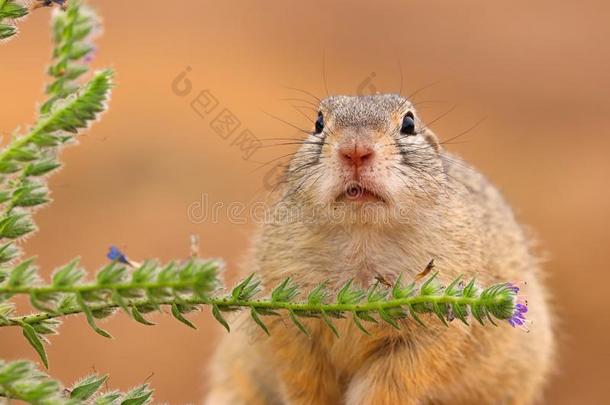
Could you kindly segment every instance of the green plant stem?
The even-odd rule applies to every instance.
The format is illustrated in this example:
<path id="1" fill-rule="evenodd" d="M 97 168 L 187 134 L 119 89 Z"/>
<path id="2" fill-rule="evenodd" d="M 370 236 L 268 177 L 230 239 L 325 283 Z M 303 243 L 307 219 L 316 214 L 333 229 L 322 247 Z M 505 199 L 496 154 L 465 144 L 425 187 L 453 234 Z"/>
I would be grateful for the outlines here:
<path id="1" fill-rule="evenodd" d="M 7 160 L 9 156 L 13 151 L 29 144 L 35 136 L 43 132 L 45 127 L 58 118 L 62 113 L 71 109 L 79 102 L 76 98 L 57 109 L 37 123 L 33 129 L 29 133 L 17 138 L 0 153 L 0 162 Z"/>
<path id="2" fill-rule="evenodd" d="M 53 123 L 63 114 L 67 111 L 73 110 L 80 101 L 78 97 L 75 97 L 66 103 L 55 109 L 38 121 L 36 125 L 31 129 L 29 133 L 14 139 L 9 145 L 0 152 L 0 162 L 10 160 L 10 155 L 16 150 L 27 145 L 32 142 L 33 138 L 42 133 L 47 132 L 47 127 Z M 90 83 L 94 82 L 95 78 L 103 74 L 101 71 L 100 73 L 96 74 Z M 84 91 L 91 91 L 90 89 L 84 88 Z"/>
<path id="3" fill-rule="evenodd" d="M 486 298 L 474 297 L 461 297 L 441 295 L 437 296 L 421 296 L 415 296 L 385 301 L 368 302 L 356 304 L 342 304 L 338 303 L 318 304 L 303 302 L 278 302 L 270 300 L 242 300 L 224 297 L 199 297 L 177 298 L 154 301 L 147 299 L 140 299 L 130 300 L 125 303 L 129 307 L 151 305 L 165 305 L 180 304 L 217 306 L 224 309 L 241 308 L 252 308 L 260 310 L 280 310 L 321 314 L 323 312 L 345 312 L 374 311 L 385 310 L 419 304 L 490 305 L 502 301 L 497 297 Z M 0 323 L 0 327 L 5 326 L 19 326 L 24 323 L 33 324 L 46 320 L 84 312 L 81 308 L 76 306 L 60 312 L 44 312 L 18 317 L 7 318 L 8 322 Z M 119 284 L 103 287 L 92 285 L 86 285 L 62 289 L 65 292 L 80 292 L 97 290 L 130 289 L 160 288 L 171 287 L 180 288 L 188 285 L 188 281 L 183 283 L 170 283 L 161 285 L 153 283 L 137 284 Z M 98 303 L 89 306 L 92 311 L 120 308 L 116 303 Z M 41 292 L 60 291 L 51 287 L 25 288 L 13 289 L 12 292 L 21 292 L 36 291 Z"/>
<path id="4" fill-rule="evenodd" d="M 10 286 L 0 287 L 0 294 L 7 294 L 11 295 L 20 294 L 25 294 L 29 295 L 36 294 L 61 293 L 85 293 L 97 291 L 132 290 L 143 290 L 155 288 L 170 288 L 174 289 L 191 288 L 195 284 L 195 279 L 186 279 L 178 281 L 150 282 L 135 283 L 131 282 L 108 284 L 98 284 L 94 283 L 78 284 L 71 286 L 55 286 L 51 285 L 33 286 L 22 286 L 12 287 Z"/>
<path id="5" fill-rule="evenodd" d="M 8 384 L 0 386 L 0 396 L 9 400 L 13 399 L 14 400 L 23 400 L 26 396 L 21 393 Z"/>

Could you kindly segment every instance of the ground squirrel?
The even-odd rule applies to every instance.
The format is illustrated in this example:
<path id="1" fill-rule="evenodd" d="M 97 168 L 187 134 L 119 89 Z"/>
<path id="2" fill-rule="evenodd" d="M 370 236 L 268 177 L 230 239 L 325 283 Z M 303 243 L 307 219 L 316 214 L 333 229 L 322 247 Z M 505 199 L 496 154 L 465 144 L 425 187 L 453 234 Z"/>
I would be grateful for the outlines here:
<path id="1" fill-rule="evenodd" d="M 261 275 L 266 286 L 274 286 L 290 275 L 306 290 L 327 279 L 333 288 L 352 278 L 365 287 L 378 278 L 392 282 L 400 274 L 412 279 L 434 258 L 440 279 L 446 283 L 461 274 L 476 278 L 482 285 L 507 281 L 521 282 L 528 301 L 531 324 L 529 334 L 505 323 L 496 327 L 454 322 L 446 327 L 431 315 L 425 329 L 409 319 L 403 321 L 401 331 L 380 324 L 369 337 L 357 331 L 351 322 L 338 322 L 339 339 L 317 318 L 306 321 L 312 337 L 307 337 L 282 319 L 268 320 L 271 337 L 266 336 L 250 321 L 239 322 L 240 328 L 224 336 L 213 360 L 208 404 L 370 404 L 374 405 L 417 404 L 530 404 L 538 400 L 553 357 L 554 340 L 538 264 L 526 236 L 502 196 L 481 174 L 445 150 L 431 131 L 419 118 L 412 103 L 399 95 L 376 95 L 368 96 L 334 96 L 321 101 L 313 130 L 302 143 L 287 169 L 273 209 L 276 215 L 258 231 L 246 268 Z"/>

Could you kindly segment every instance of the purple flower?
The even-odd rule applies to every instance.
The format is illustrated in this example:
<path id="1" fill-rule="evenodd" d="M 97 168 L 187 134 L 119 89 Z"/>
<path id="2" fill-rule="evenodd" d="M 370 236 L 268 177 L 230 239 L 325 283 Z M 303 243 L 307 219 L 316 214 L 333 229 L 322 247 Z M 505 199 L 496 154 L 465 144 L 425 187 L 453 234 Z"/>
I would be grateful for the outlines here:
<path id="1" fill-rule="evenodd" d="M 110 260 L 115 261 L 126 264 L 130 264 L 126 257 L 118 248 L 114 246 L 110 246 L 109 250 L 107 254 L 107 258 Z"/>
<path id="2" fill-rule="evenodd" d="M 97 48 L 93 47 L 91 49 L 86 55 L 83 60 L 85 64 L 86 63 L 90 63 L 94 58 L 97 52 Z"/>
<path id="3" fill-rule="evenodd" d="M 513 312 L 511 316 L 508 320 L 509 324 L 513 327 L 518 327 L 527 331 L 528 331 L 527 324 L 531 322 L 527 320 L 525 315 L 528 311 L 527 301 L 524 295 L 519 293 L 521 289 L 516 285 L 512 283 L 508 283 L 506 287 L 510 292 L 514 294 L 513 300 L 514 304 Z"/>
<path id="4" fill-rule="evenodd" d="M 513 327 L 520 326 L 522 326 L 525 322 L 525 313 L 527 313 L 528 309 L 525 305 L 519 303 L 515 305 L 515 309 L 512 316 L 508 321 Z"/>

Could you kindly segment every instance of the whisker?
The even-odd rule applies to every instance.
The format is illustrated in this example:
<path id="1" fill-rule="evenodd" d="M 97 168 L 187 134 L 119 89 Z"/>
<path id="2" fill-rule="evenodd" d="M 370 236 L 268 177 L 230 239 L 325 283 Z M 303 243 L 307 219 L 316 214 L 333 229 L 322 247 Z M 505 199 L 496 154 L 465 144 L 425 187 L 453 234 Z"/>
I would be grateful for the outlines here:
<path id="1" fill-rule="evenodd" d="M 445 100 L 422 100 L 411 104 L 415 107 L 416 106 L 420 106 L 423 104 L 443 104 L 449 102 Z"/>
<path id="2" fill-rule="evenodd" d="M 412 93 L 407 96 L 406 98 L 409 100 L 413 98 L 422 91 L 423 91 L 436 85 L 442 82 L 439 80 L 438 80 L 425 85 L 422 87 L 421 87 Z"/>
<path id="3" fill-rule="evenodd" d="M 302 138 L 259 138 L 259 141 L 268 141 L 272 140 L 285 141 L 296 141 Z"/>
<path id="4" fill-rule="evenodd" d="M 323 50 L 322 61 L 322 70 L 323 82 L 327 98 L 328 97 L 330 96 L 328 89 L 326 74 L 326 54 L 325 50 Z"/>
<path id="5" fill-rule="evenodd" d="M 319 102 L 323 101 L 312 93 L 305 90 L 289 86 L 283 85 L 281 87 L 291 90 L 297 91 L 307 95 L 315 99 Z"/>
<path id="6" fill-rule="evenodd" d="M 300 142 L 289 142 L 281 143 L 266 145 L 259 146 L 259 148 L 266 148 L 283 146 L 294 145 L 305 145 L 303 144 L 310 145 L 316 145 L 321 146 L 325 144 L 322 142 L 302 141 L 298 141 Z"/>
<path id="7" fill-rule="evenodd" d="M 299 131 L 309 135 L 311 134 L 311 132 L 307 130 L 301 128 L 296 125 L 278 117 L 268 112 L 264 111 L 262 111 L 262 112 L 270 117 L 275 119 L 278 121 L 290 126 L 291 127 Z"/>
<path id="8" fill-rule="evenodd" d="M 472 126 L 464 131 L 455 136 L 452 137 L 444 141 L 440 142 L 441 146 L 448 143 L 463 136 L 469 132 L 477 127 L 487 119 L 487 117 L 484 117 L 481 119 Z"/>
<path id="9" fill-rule="evenodd" d="M 306 114 L 302 111 L 296 106 L 293 104 L 291 104 L 292 107 L 304 117 L 309 121 L 313 128 L 314 124 L 315 126 L 315 121 L 311 119 L 311 117 Z"/>
<path id="10" fill-rule="evenodd" d="M 294 152 L 275 158 L 267 162 L 262 164 L 258 167 L 250 172 L 251 173 L 253 173 L 275 162 L 284 158 L 291 157 L 295 155 L 299 151 L 294 151 Z"/>
<path id="11" fill-rule="evenodd" d="M 424 123 L 424 127 L 419 131 L 416 132 L 419 134 L 423 133 L 426 129 L 429 129 L 431 125 L 443 118 L 449 114 L 457 108 L 456 104 L 448 110 L 435 118 L 431 121 L 426 123 Z"/>
<path id="12" fill-rule="evenodd" d="M 399 57 L 397 55 L 397 60 L 398 68 L 400 76 L 400 86 L 398 94 L 401 96 L 402 96 L 403 83 L 403 74 L 402 65 Z"/>
<path id="13" fill-rule="evenodd" d="M 292 102 L 297 101 L 309 104 L 313 107 L 318 107 L 319 105 L 308 100 L 299 98 L 294 98 L 294 97 L 292 98 L 281 98 L 278 100 L 283 101 Z M 316 109 L 317 111 L 317 108 Z"/>

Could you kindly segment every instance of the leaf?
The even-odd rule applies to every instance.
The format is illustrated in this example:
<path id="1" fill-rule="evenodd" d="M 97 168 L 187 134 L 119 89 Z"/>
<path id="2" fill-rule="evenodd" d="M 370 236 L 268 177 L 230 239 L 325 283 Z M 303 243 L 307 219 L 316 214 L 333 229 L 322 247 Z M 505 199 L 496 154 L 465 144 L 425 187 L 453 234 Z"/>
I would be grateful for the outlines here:
<path id="1" fill-rule="evenodd" d="M 30 302 L 33 307 L 41 311 L 49 313 L 54 313 L 57 311 L 50 306 L 45 304 L 46 303 L 52 304 L 56 302 L 58 294 L 52 293 L 41 294 L 34 291 L 30 292 Z"/>
<path id="2" fill-rule="evenodd" d="M 26 167 L 24 172 L 25 176 L 41 176 L 46 174 L 56 169 L 62 165 L 59 162 L 53 159 L 50 159 L 42 161 L 36 162 L 31 163 Z"/>
<path id="3" fill-rule="evenodd" d="M 409 296 L 415 291 L 415 283 L 413 282 L 403 288 L 401 283 L 402 277 L 402 272 L 397 279 L 392 289 L 392 297 L 395 299 L 407 298 Z"/>
<path id="4" fill-rule="evenodd" d="M 212 309 L 212 313 L 214 317 L 220 324 L 224 326 L 228 333 L 229 331 L 230 333 L 230 328 L 228 324 L 224 318 L 222 316 L 219 308 L 217 304 L 213 304 Z"/>
<path id="5" fill-rule="evenodd" d="M 177 304 L 176 303 L 172 303 L 171 308 L 172 315 L 179 321 L 193 329 L 197 329 L 196 326 L 183 316 Z"/>
<path id="6" fill-rule="evenodd" d="M 379 280 L 377 280 L 369 289 L 368 293 L 367 294 L 367 302 L 371 303 L 376 302 L 378 302 L 384 300 L 388 294 L 388 291 L 382 288 L 380 288 L 380 284 L 381 285 Z"/>
<path id="7" fill-rule="evenodd" d="M 370 336 L 371 334 L 363 325 L 357 315 L 353 315 L 352 319 L 358 328 L 359 329 L 365 334 Z"/>
<path id="8" fill-rule="evenodd" d="M 176 266 L 174 262 L 169 262 L 158 274 L 156 279 L 160 282 L 168 282 L 173 281 L 176 279 L 177 273 L 175 270 Z"/>
<path id="9" fill-rule="evenodd" d="M 310 337 L 310 333 L 307 329 L 300 321 L 292 309 L 289 309 L 289 314 L 290 318 L 295 325 L 296 325 L 299 330 L 309 337 Z"/>
<path id="10" fill-rule="evenodd" d="M 24 16 L 28 14 L 28 9 L 25 7 L 19 4 L 11 2 L 0 2 L 0 19 L 8 18 L 12 19 L 16 19 Z"/>
<path id="11" fill-rule="evenodd" d="M 281 314 L 273 310 L 266 308 L 258 308 L 257 311 L 260 315 L 273 316 L 281 316 Z"/>
<path id="12" fill-rule="evenodd" d="M 44 346 L 37 333 L 34 328 L 30 325 L 26 323 L 21 323 L 23 334 L 30 344 L 35 350 L 38 354 L 45 367 L 48 369 L 48 361 Z"/>
<path id="13" fill-rule="evenodd" d="M 450 283 L 445 289 L 444 294 L 448 296 L 455 296 L 458 292 L 455 288 L 461 280 L 463 276 L 464 275 L 460 275 Z"/>
<path id="14" fill-rule="evenodd" d="M 15 361 L 7 364 L 0 360 L 0 380 L 3 385 L 6 384 L 12 383 L 21 379 L 27 378 L 28 374 L 29 376 L 35 368 L 34 364 L 28 361 L 22 360 Z"/>
<path id="15" fill-rule="evenodd" d="M 322 318 L 332 331 L 334 335 L 338 338 L 340 337 L 338 331 L 333 323 L 324 310 L 321 310 Z"/>
<path id="16" fill-rule="evenodd" d="M 485 311 L 483 307 L 477 304 L 472 304 L 471 307 L 471 313 L 474 318 L 484 327 L 484 323 L 483 319 L 485 316 Z"/>
<path id="17" fill-rule="evenodd" d="M 35 230 L 35 227 L 26 214 L 20 213 L 22 214 L 11 214 L 5 218 L 0 221 L 0 237 L 4 238 L 15 239 L 20 237 Z"/>
<path id="18" fill-rule="evenodd" d="M 298 292 L 298 286 L 294 285 L 291 285 L 292 281 L 290 277 L 284 279 L 280 285 L 279 285 L 272 291 L 271 298 L 273 302 L 288 302 L 292 300 L 296 296 Z"/>
<path id="19" fill-rule="evenodd" d="M 112 302 L 119 306 L 125 313 L 131 317 L 132 315 L 125 300 L 117 290 L 113 290 L 112 293 L 112 297 L 111 295 Z"/>
<path id="20" fill-rule="evenodd" d="M 17 31 L 15 27 L 3 24 L 0 24 L 0 40 L 2 40 L 10 37 L 14 35 Z"/>
<path id="21" fill-rule="evenodd" d="M 328 283 L 326 280 L 313 289 L 308 296 L 308 303 L 311 305 L 318 305 L 323 304 L 327 296 L 326 288 Z"/>
<path id="22" fill-rule="evenodd" d="M 6 161 L 0 161 L 0 173 L 5 174 L 9 174 L 14 173 L 20 170 L 21 166 L 12 161 L 8 160 Z"/>
<path id="23" fill-rule="evenodd" d="M 55 319 L 47 319 L 31 324 L 31 325 L 35 330 L 38 334 L 56 334 L 58 328 L 62 321 Z"/>
<path id="24" fill-rule="evenodd" d="M 435 301 L 432 305 L 433 307 L 433 311 L 445 326 L 448 326 L 447 320 L 445 319 L 443 311 L 439 304 L 436 302 Z"/>
<path id="25" fill-rule="evenodd" d="M 487 311 L 487 317 L 491 324 L 497 327 L 498 326 L 496 322 L 494 320 L 489 311 Z"/>
<path id="26" fill-rule="evenodd" d="M 0 304 L 0 321 L 3 321 L 8 323 L 8 319 L 7 318 L 13 315 L 16 307 L 14 303 L 10 302 L 3 302 L 1 303 Z"/>
<path id="27" fill-rule="evenodd" d="M 465 306 L 460 305 L 456 303 L 452 303 L 452 311 L 454 315 L 455 316 L 462 322 L 466 325 L 470 325 L 469 324 L 466 318 L 467 313 L 465 309 Z"/>
<path id="28" fill-rule="evenodd" d="M 337 304 L 356 304 L 361 301 L 365 296 L 366 298 L 366 293 L 361 290 L 357 289 L 352 290 L 351 286 L 353 282 L 353 279 L 349 279 L 343 286 L 337 295 Z"/>
<path id="29" fill-rule="evenodd" d="M 475 279 L 473 278 L 466 286 L 462 291 L 462 296 L 469 298 L 472 298 L 476 296 L 477 292 L 476 286 L 475 283 Z"/>
<path id="30" fill-rule="evenodd" d="M 96 393 L 100 388 L 107 380 L 108 376 L 106 375 L 99 377 L 92 375 L 75 384 L 70 391 L 70 398 L 82 401 L 89 399 L 92 395 Z"/>
<path id="31" fill-rule="evenodd" d="M 74 44 L 71 50 L 69 55 L 70 59 L 76 60 L 82 58 L 93 50 L 92 46 L 83 44 L 79 44 L 77 43 L 75 44 Z"/>
<path id="32" fill-rule="evenodd" d="M 151 282 L 155 279 L 157 274 L 158 264 L 151 260 L 147 260 L 132 272 L 131 277 L 133 283 L 141 284 Z"/>
<path id="33" fill-rule="evenodd" d="M 143 325 L 152 326 L 156 324 L 152 322 L 147 320 L 146 320 L 140 312 L 137 306 L 134 305 L 131 310 L 131 315 L 134 317 L 132 318 Z"/>
<path id="34" fill-rule="evenodd" d="M 16 265 L 11 272 L 8 282 L 8 286 L 13 287 L 18 287 L 30 285 L 34 284 L 36 277 L 36 268 L 31 266 L 35 258 L 30 258 Z"/>
<path id="35" fill-rule="evenodd" d="M 116 262 L 111 262 L 103 268 L 97 273 L 96 278 L 98 284 L 103 285 L 107 285 L 120 283 L 126 279 L 127 272 L 125 267 L 117 264 Z"/>
<path id="36" fill-rule="evenodd" d="M 87 305 L 80 293 L 77 293 L 76 296 L 77 302 L 79 306 L 84 313 L 86 317 L 87 322 L 92 329 L 97 333 L 102 336 L 108 338 L 113 338 L 110 334 L 104 330 L 96 326 L 93 314 L 91 310 Z"/>
<path id="37" fill-rule="evenodd" d="M 392 326 L 396 329 L 400 330 L 400 326 L 396 322 L 383 308 L 379 308 L 378 312 L 379 312 L 381 319 Z"/>
<path id="38" fill-rule="evenodd" d="M 110 391 L 112 392 L 107 392 L 96 398 L 94 402 L 95 405 L 115 405 L 117 404 L 117 400 L 121 397 L 121 394 L 117 391 Z"/>
<path id="39" fill-rule="evenodd" d="M 426 326 L 422 320 L 419 317 L 417 313 L 417 312 L 412 304 L 408 304 L 408 306 L 410 313 L 415 321 L 421 326 L 423 327 L 427 327 Z"/>
<path id="40" fill-rule="evenodd" d="M 92 79 L 83 86 L 82 90 L 64 100 L 55 104 L 48 113 L 36 126 L 31 132 L 32 136 L 51 133 L 59 130 L 76 133 L 78 129 L 83 128 L 87 125 L 87 121 L 93 120 L 97 114 L 104 110 L 104 102 L 108 97 L 110 89 L 112 86 L 112 78 L 113 74 L 112 70 L 103 70 L 95 73 Z"/>
<path id="41" fill-rule="evenodd" d="M 52 282 L 54 286 L 59 287 L 71 286 L 80 281 L 85 274 L 83 270 L 78 268 L 79 258 L 75 258 L 66 265 L 56 270 L 52 278 Z"/>
<path id="42" fill-rule="evenodd" d="M 149 389 L 147 384 L 144 384 L 129 391 L 122 399 L 120 403 L 122 405 L 142 405 L 148 403 L 152 394 L 152 390 Z"/>
<path id="43" fill-rule="evenodd" d="M 240 283 L 236 285 L 231 294 L 234 300 L 245 300 L 249 299 L 248 294 L 242 294 L 242 291 L 249 285 L 252 280 L 253 276 L 254 278 L 254 272 L 247 277 Z"/>
<path id="44" fill-rule="evenodd" d="M 260 318 L 255 307 L 251 307 L 251 316 L 257 325 L 261 327 L 261 328 L 269 337 L 270 333 L 268 329 L 264 323 Z"/>
<path id="45" fill-rule="evenodd" d="M 0 263 L 5 263 L 10 261 L 16 258 L 19 254 L 19 250 L 12 242 L 8 242 L 1 246 L 0 247 Z M 3 281 L 2 277 L 1 279 L 0 277 L 0 282 Z"/>
<path id="46" fill-rule="evenodd" d="M 499 283 L 501 284 L 496 284 L 484 290 L 479 298 L 484 299 L 486 309 L 494 318 L 507 320 L 511 318 L 515 308 L 514 307 L 516 293 L 510 289 L 510 284 L 506 283 Z M 490 316 L 490 321 L 495 325 L 494 321 Z"/>
<path id="47" fill-rule="evenodd" d="M 438 287 L 436 287 L 433 283 L 433 282 L 440 272 L 436 271 L 421 285 L 420 290 L 420 295 L 426 296 L 433 295 L 438 291 Z"/>
<path id="48" fill-rule="evenodd" d="M 38 156 L 31 150 L 27 149 L 24 147 L 21 148 L 17 147 L 7 151 L 7 157 L 14 160 L 22 162 L 29 162 L 35 160 Z"/>
<path id="49" fill-rule="evenodd" d="M 358 318 L 366 321 L 369 322 L 377 324 L 379 323 L 375 318 L 370 315 L 368 311 L 356 311 L 355 313 Z"/>

